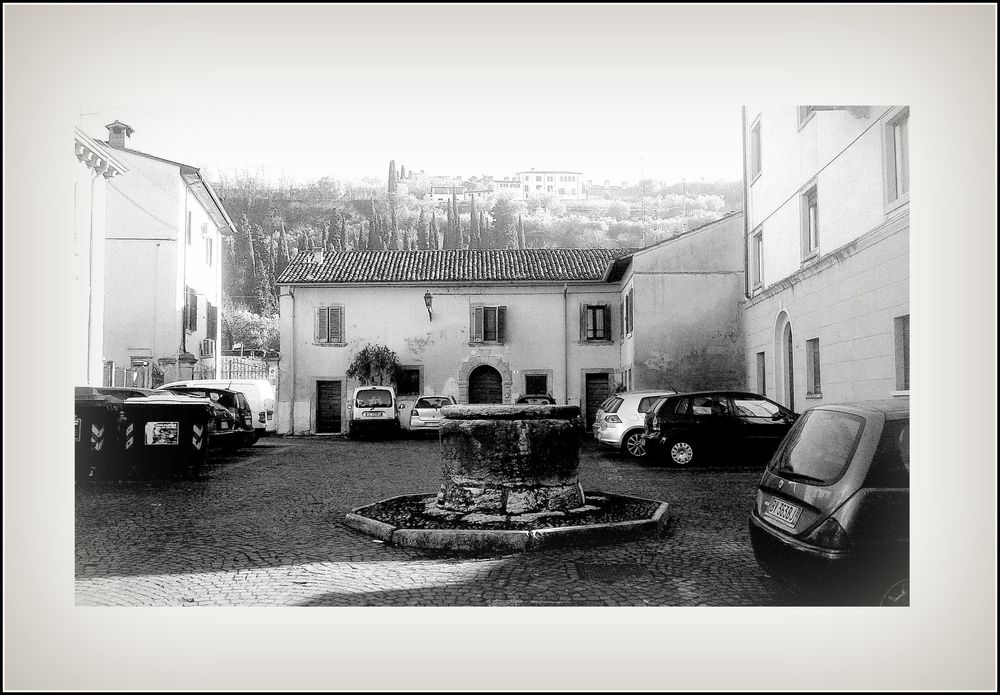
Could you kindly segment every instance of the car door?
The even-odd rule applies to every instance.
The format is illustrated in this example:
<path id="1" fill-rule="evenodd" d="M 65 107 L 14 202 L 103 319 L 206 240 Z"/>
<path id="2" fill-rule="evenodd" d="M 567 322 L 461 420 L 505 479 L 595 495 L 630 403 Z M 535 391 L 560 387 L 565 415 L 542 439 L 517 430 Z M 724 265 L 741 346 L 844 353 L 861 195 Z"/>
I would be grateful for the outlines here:
<path id="1" fill-rule="evenodd" d="M 694 394 L 690 400 L 688 419 L 692 433 L 702 448 L 709 454 L 731 453 L 735 448 L 738 430 L 736 420 L 732 415 L 732 407 L 728 397 L 725 393 Z"/>
<path id="2" fill-rule="evenodd" d="M 742 442 L 742 449 L 756 462 L 770 458 L 790 428 L 794 418 L 792 413 L 778 404 L 763 397 L 753 394 L 739 394 L 732 394 L 732 403 L 738 437 Z"/>

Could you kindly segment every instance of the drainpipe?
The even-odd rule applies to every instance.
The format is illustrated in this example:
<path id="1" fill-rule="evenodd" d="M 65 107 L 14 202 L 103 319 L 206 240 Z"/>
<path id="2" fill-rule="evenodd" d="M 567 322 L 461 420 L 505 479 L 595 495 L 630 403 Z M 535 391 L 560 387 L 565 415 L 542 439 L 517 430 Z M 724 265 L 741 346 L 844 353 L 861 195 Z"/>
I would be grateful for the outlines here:
<path id="1" fill-rule="evenodd" d="M 88 275 L 88 310 L 87 333 L 87 363 L 86 368 L 87 386 L 92 385 L 91 362 L 92 339 L 93 325 L 92 318 L 93 296 L 94 232 L 94 193 L 96 178 L 101 174 L 97 172 L 92 178 L 90 184 L 90 199 L 89 204 L 90 208 L 89 221 L 89 252 Z M 112 374 L 112 386 L 114 381 Z"/>
<path id="2" fill-rule="evenodd" d="M 746 299 L 750 299 L 749 272 L 749 209 L 750 205 L 749 192 L 749 184 L 747 174 L 747 145 L 746 138 L 747 116 L 746 105 L 741 106 L 741 131 L 743 175 L 744 209 L 744 280 L 745 284 L 744 295 Z"/>
<path id="3" fill-rule="evenodd" d="M 568 404 L 568 392 L 569 388 L 568 377 L 568 346 L 569 342 L 568 323 L 568 284 L 564 283 L 563 297 L 564 301 L 563 311 L 564 315 L 564 404 Z"/>
<path id="4" fill-rule="evenodd" d="M 296 346 L 295 339 L 295 331 L 296 315 L 294 305 L 294 286 L 289 286 L 289 295 L 291 303 L 290 315 L 291 317 L 291 347 L 289 351 L 289 377 L 291 393 L 289 403 L 289 434 L 295 434 L 294 415 L 294 399 L 296 384 L 294 365 L 294 358 Z"/>

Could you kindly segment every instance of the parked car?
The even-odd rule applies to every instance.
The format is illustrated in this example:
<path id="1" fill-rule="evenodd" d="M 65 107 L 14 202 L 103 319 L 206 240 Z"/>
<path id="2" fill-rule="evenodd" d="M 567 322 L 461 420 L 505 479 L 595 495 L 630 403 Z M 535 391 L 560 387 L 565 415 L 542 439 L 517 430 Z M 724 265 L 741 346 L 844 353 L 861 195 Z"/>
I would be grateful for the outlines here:
<path id="1" fill-rule="evenodd" d="M 796 413 L 760 395 L 745 392 L 727 391 L 705 391 L 674 394 L 661 399 L 646 411 L 643 436 L 647 450 L 667 459 L 671 465 L 686 466 L 703 463 L 719 457 L 728 457 L 741 463 L 767 462 L 797 417 Z"/>
<path id="2" fill-rule="evenodd" d="M 593 425 L 593 436 L 598 443 L 618 449 L 629 457 L 640 459 L 647 457 L 647 450 L 644 436 L 644 423 L 645 413 L 661 398 L 676 393 L 672 389 L 623 392 L 614 395 L 603 401 L 598 410 Z"/>
<path id="3" fill-rule="evenodd" d="M 820 405 L 809 410 L 796 423 L 770 461 L 761 480 L 749 520 L 751 540 L 757 562 L 769 575 L 798 591 L 835 602 L 889 605 L 909 605 L 909 398 L 838 405 Z"/>
<path id="4" fill-rule="evenodd" d="M 521 396 L 515 400 L 515 404 L 546 405 L 555 405 L 556 403 L 555 399 L 550 395 L 534 394 L 527 394 Z"/>
<path id="5" fill-rule="evenodd" d="M 258 437 L 270 435 L 276 433 L 275 404 L 276 397 L 272 384 L 266 379 L 211 379 L 207 380 L 192 380 L 172 382 L 159 388 L 170 388 L 176 386 L 210 387 L 227 389 L 243 393 L 249 403 L 253 413 L 253 427 Z"/>
<path id="6" fill-rule="evenodd" d="M 440 410 L 444 406 L 457 404 L 455 398 L 451 396 L 436 395 L 419 397 L 414 402 L 408 416 L 408 429 L 414 434 L 425 432 L 438 432 L 443 419 Z"/>
<path id="7" fill-rule="evenodd" d="M 99 395 L 115 397 L 123 400 L 129 398 L 137 398 L 160 395 L 156 390 L 150 389 L 131 387 L 93 387 L 93 391 Z"/>
<path id="8" fill-rule="evenodd" d="M 394 436 L 398 436 L 400 429 L 395 392 L 393 388 L 388 386 L 374 385 L 358 387 L 354 390 L 351 401 L 348 405 L 349 415 L 348 436 L 353 437 L 376 432 L 380 432 Z"/>
<path id="9" fill-rule="evenodd" d="M 171 385 L 162 388 L 159 392 L 166 391 L 179 395 L 209 400 L 215 409 L 216 415 L 212 436 L 216 440 L 213 444 L 220 444 L 229 449 L 251 446 L 257 441 L 257 435 L 253 425 L 253 412 L 245 396 L 239 392 L 215 387 L 175 386 Z"/>

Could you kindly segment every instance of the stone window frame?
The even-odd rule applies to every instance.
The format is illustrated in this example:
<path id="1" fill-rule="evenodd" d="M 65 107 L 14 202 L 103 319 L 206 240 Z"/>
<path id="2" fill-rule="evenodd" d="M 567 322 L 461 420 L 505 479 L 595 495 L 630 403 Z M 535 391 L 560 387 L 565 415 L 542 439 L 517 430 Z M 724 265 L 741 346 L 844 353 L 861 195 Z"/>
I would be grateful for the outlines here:
<path id="1" fill-rule="evenodd" d="M 526 377 L 531 376 L 546 376 L 546 395 L 552 395 L 554 373 L 554 369 L 522 369 L 518 375 L 517 384 L 520 389 L 519 395 L 527 395 Z"/>
<path id="2" fill-rule="evenodd" d="M 758 226 L 750 235 L 750 253 L 751 291 L 758 291 L 762 289 L 764 284 L 763 251 L 763 226 Z"/>
<path id="3" fill-rule="evenodd" d="M 884 120 L 884 125 L 882 129 L 883 172 L 884 188 L 884 213 L 888 214 L 909 202 L 910 197 L 909 184 L 906 191 L 902 193 L 897 192 L 896 198 L 890 198 L 892 189 L 896 186 L 895 179 L 896 168 L 895 163 L 895 130 L 904 120 L 908 123 L 910 112 L 908 105 L 891 110 Z M 907 148 L 905 153 L 907 177 L 909 180 L 909 149 L 907 140 Z"/>
<path id="4" fill-rule="evenodd" d="M 316 346 L 325 347 L 346 347 L 346 309 L 344 304 L 340 303 L 326 303 L 315 307 L 313 314 L 314 321 L 313 338 L 312 344 Z M 320 310 L 328 310 L 334 308 L 339 308 L 340 314 L 340 341 L 336 342 L 320 340 L 319 328 L 320 324 L 319 314 Z"/>
<path id="5" fill-rule="evenodd" d="M 807 389 L 806 398 L 822 398 L 821 373 L 821 358 L 820 339 L 817 337 L 805 340 L 806 350 L 806 385 Z"/>
<path id="6" fill-rule="evenodd" d="M 762 119 L 759 114 L 750 127 L 748 141 L 749 146 L 748 163 L 750 170 L 750 182 L 752 186 L 761 175 L 762 171 Z"/>
<path id="7" fill-rule="evenodd" d="M 611 302 L 595 302 L 581 301 L 579 306 L 580 318 L 580 329 L 578 343 L 580 345 L 610 345 L 614 344 L 613 335 L 613 318 Z M 604 338 L 597 338 L 591 339 L 587 337 L 587 323 L 589 312 L 594 309 L 601 309 L 604 314 Z"/>
<path id="8" fill-rule="evenodd" d="M 910 349 L 910 315 L 908 314 L 894 317 L 893 322 L 894 352 L 894 380 L 896 388 L 891 395 L 909 395 L 911 374 Z"/>
<path id="9" fill-rule="evenodd" d="M 800 229 L 801 259 L 802 263 L 807 263 L 819 257 L 821 252 L 821 231 L 819 221 L 818 181 L 814 180 L 803 188 L 800 194 Z M 810 212 L 811 208 L 815 208 L 815 228 L 810 228 Z M 816 239 L 813 244 L 813 235 Z M 815 235 L 811 233 L 815 229 Z"/>

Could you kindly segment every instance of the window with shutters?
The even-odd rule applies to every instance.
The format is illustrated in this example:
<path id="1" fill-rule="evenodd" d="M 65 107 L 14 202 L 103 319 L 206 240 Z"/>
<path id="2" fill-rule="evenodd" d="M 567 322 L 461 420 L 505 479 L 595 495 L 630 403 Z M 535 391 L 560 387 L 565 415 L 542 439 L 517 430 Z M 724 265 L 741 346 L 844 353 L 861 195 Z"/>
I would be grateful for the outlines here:
<path id="1" fill-rule="evenodd" d="M 594 305 L 590 304 L 581 304 L 580 311 L 580 341 L 590 343 L 603 343 L 612 341 L 611 320 L 611 307 L 607 304 Z"/>
<path id="2" fill-rule="evenodd" d="M 319 344 L 341 346 L 345 345 L 344 328 L 344 307 L 340 305 L 317 307 L 315 326 L 315 343 Z"/>
<path id="3" fill-rule="evenodd" d="M 471 343 L 497 343 L 501 344 L 506 342 L 507 326 L 507 306 L 473 305 L 470 312 L 470 334 L 472 338 Z"/>
<path id="4" fill-rule="evenodd" d="M 212 267 L 213 263 L 213 239 L 207 237 L 205 241 L 206 257 L 206 264 Z"/>
<path id="5" fill-rule="evenodd" d="M 217 318 L 218 310 L 212 303 L 208 302 L 207 304 L 206 321 L 206 329 L 207 337 L 214 338 L 217 333 Z"/>
<path id="6" fill-rule="evenodd" d="M 632 333 L 634 326 L 634 289 L 630 289 L 626 295 L 625 302 L 625 331 L 628 335 Z"/>
<path id="7" fill-rule="evenodd" d="M 197 293 L 189 287 L 185 287 L 185 296 L 183 322 L 186 330 L 192 332 L 197 331 L 197 312 L 198 308 Z"/>

